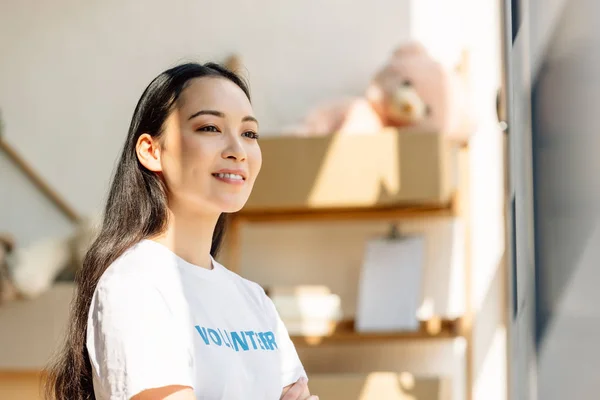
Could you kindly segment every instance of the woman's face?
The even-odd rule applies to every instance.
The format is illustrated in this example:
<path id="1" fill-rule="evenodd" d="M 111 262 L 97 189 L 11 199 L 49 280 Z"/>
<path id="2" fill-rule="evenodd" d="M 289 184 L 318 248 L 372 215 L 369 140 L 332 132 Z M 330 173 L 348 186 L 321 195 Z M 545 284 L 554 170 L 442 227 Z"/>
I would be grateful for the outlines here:
<path id="1" fill-rule="evenodd" d="M 241 209 L 247 201 L 262 164 L 261 152 L 257 141 L 258 133 L 258 126 L 250 103 L 244 92 L 235 84 L 227 79 L 216 77 L 204 77 L 191 80 L 181 94 L 176 107 L 165 123 L 163 134 L 157 146 L 154 159 L 155 171 L 161 172 L 168 188 L 170 206 L 195 210 L 201 213 L 235 212 Z"/>

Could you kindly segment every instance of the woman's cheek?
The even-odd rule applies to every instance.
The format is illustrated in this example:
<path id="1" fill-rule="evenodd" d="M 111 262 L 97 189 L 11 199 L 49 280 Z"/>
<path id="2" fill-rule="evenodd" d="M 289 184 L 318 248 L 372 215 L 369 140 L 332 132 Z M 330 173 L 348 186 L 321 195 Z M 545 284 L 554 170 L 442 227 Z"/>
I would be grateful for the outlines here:
<path id="1" fill-rule="evenodd" d="M 251 159 L 249 160 L 250 168 L 252 169 L 252 173 L 256 176 L 259 172 L 262 166 L 262 153 L 257 143 L 251 150 L 249 153 L 251 155 Z"/>

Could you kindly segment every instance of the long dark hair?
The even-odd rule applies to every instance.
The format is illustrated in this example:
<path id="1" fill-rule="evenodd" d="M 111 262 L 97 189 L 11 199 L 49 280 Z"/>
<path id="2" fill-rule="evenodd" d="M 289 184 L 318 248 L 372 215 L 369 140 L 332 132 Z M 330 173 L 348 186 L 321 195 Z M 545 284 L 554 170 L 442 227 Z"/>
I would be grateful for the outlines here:
<path id="1" fill-rule="evenodd" d="M 241 88 L 250 101 L 249 89 L 239 76 L 222 66 L 214 63 L 201 64 L 185 63 L 163 72 L 150 83 L 143 93 L 135 109 L 121 156 L 113 177 L 104 212 L 104 218 L 97 237 L 89 249 L 75 280 L 76 286 L 65 343 L 54 364 L 46 372 L 45 394 L 47 399 L 66 400 L 80 400 L 95 399 L 92 381 L 92 370 L 86 347 L 87 320 L 92 297 L 99 280 L 111 263 L 137 242 L 162 232 L 167 227 L 167 201 L 166 190 L 162 181 L 156 174 L 143 167 L 136 156 L 136 144 L 140 134 L 147 133 L 155 137 L 160 137 L 165 121 L 176 106 L 177 100 L 191 79 L 211 76 L 229 79 Z M 220 215 L 213 235 L 210 255 L 217 256 L 225 232 L 226 214 Z"/>

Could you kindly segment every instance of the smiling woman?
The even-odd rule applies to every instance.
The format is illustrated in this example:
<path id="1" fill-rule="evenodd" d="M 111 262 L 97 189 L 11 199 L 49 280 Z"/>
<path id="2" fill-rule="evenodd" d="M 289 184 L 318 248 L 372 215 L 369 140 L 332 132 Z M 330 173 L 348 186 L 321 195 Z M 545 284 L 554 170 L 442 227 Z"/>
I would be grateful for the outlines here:
<path id="1" fill-rule="evenodd" d="M 269 399 L 290 400 L 316 398 L 309 393 L 305 371 L 287 332 L 273 304 L 260 286 L 237 275 L 215 261 L 224 231 L 225 215 L 240 210 L 248 199 L 263 162 L 257 136 L 258 122 L 254 116 L 247 87 L 234 73 L 214 63 L 202 65 L 191 63 L 169 69 L 153 80 L 143 94 L 135 110 L 123 151 L 112 182 L 99 235 L 88 252 L 76 279 L 77 289 L 65 347 L 55 365 L 50 369 L 46 397 L 53 399 Z"/>

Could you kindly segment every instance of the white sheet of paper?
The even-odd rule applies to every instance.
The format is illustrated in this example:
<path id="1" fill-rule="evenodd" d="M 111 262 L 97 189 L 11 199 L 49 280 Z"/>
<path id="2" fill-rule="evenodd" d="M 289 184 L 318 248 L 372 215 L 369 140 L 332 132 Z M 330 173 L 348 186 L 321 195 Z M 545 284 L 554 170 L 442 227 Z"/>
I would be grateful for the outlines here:
<path id="1" fill-rule="evenodd" d="M 394 239 L 380 238 L 369 241 L 366 247 L 359 286 L 356 322 L 356 330 L 364 332 L 372 332 L 414 330 L 418 329 L 419 323 L 417 312 L 421 299 L 423 270 L 425 251 L 425 239 L 420 236 L 411 236 Z"/>

